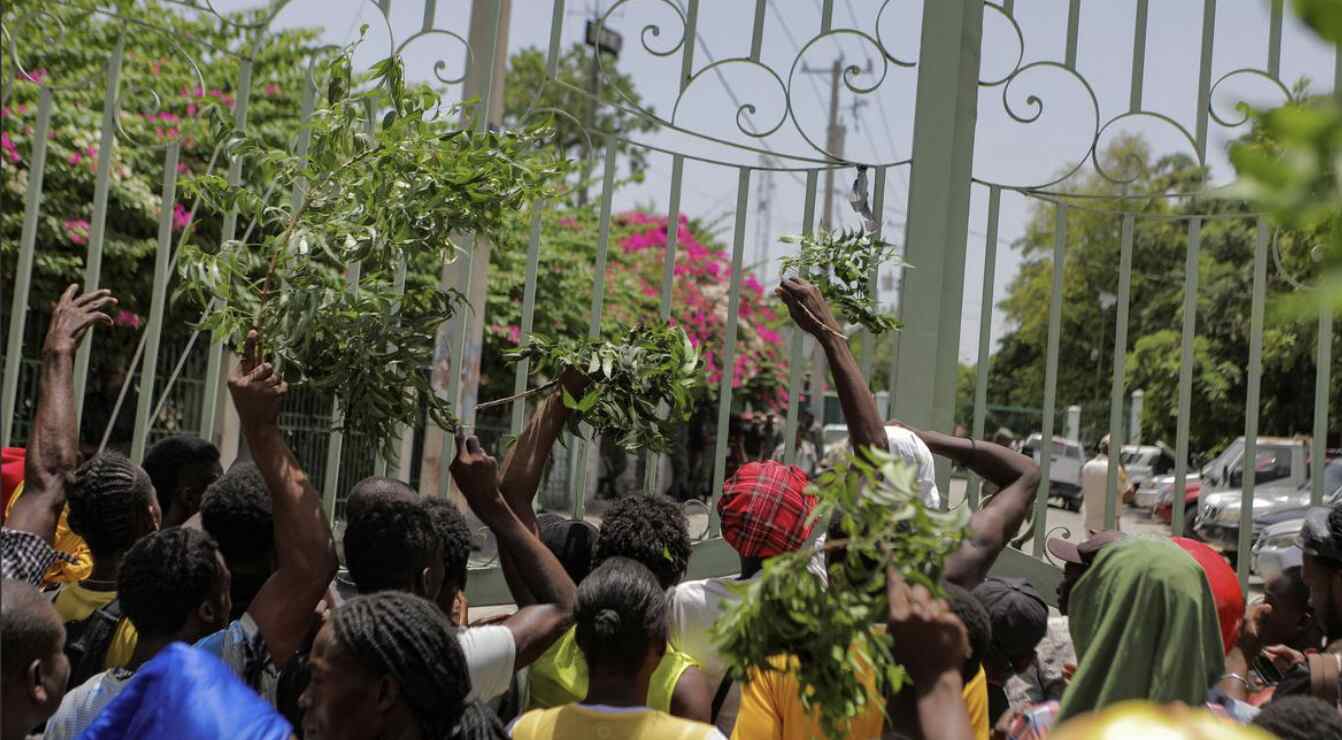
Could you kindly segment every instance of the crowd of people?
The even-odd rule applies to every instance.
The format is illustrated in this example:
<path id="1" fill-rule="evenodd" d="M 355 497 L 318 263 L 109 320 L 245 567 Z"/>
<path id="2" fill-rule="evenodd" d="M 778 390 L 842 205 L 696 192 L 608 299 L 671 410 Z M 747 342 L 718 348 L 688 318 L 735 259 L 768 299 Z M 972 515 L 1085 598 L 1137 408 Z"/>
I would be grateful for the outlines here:
<path id="1" fill-rule="evenodd" d="M 421 498 L 406 482 L 374 476 L 350 489 L 340 554 L 315 489 L 286 442 L 278 414 L 288 386 L 251 335 L 227 382 L 249 454 L 223 471 L 219 451 L 207 441 L 179 435 L 155 443 L 140 465 L 111 450 L 80 459 L 73 358 L 88 327 L 110 323 L 111 294 L 70 288 L 57 300 L 41 353 L 39 397 L 21 465 L 7 463 L 5 521 L 0 532 L 3 738 L 45 738 L 570 739 L 606 738 L 787 740 L 825 737 L 818 707 L 804 694 L 796 655 L 779 654 L 765 670 L 735 671 L 712 638 L 712 626 L 772 557 L 814 547 L 811 567 L 797 577 L 825 579 L 842 561 L 842 517 L 815 533 L 809 471 L 774 460 L 745 461 L 726 482 L 716 502 L 724 539 L 740 558 L 736 575 L 686 581 L 694 549 L 681 505 L 653 494 L 622 497 L 598 525 L 535 512 L 534 499 L 568 415 L 564 392 L 579 398 L 589 379 L 570 370 L 541 402 L 500 465 L 473 437 L 458 435 L 450 473 L 471 511 L 493 533 L 515 612 L 472 623 L 467 594 L 471 537 L 463 513 L 444 497 Z M 1234 573 L 1220 556 L 1194 541 L 1095 531 L 1078 544 L 1053 538 L 1046 545 L 1065 566 L 1053 600 L 1028 579 L 992 575 L 996 562 L 1031 511 L 1040 473 L 1032 459 L 999 444 L 886 423 L 828 306 L 813 285 L 789 278 L 776 291 L 796 324 L 822 347 L 856 454 L 885 449 L 915 469 L 919 495 L 928 506 L 945 505 L 932 471 L 934 454 L 979 476 L 993 492 L 969 519 L 967 536 L 945 563 L 939 593 L 905 582 L 895 566 L 886 574 L 887 611 L 879 618 L 910 681 L 894 696 L 877 692 L 871 655 L 847 655 L 867 694 L 842 736 L 946 739 L 1128 737 L 1159 725 L 1167 737 L 1342 738 L 1338 655 L 1342 653 L 1342 506 L 1312 511 L 1302 535 L 1300 563 L 1266 584 L 1266 599 L 1248 605 Z M 1037 653 L 1043 641 L 1070 641 L 1076 659 L 1055 672 Z M 1066 636 L 1050 629 L 1050 601 L 1067 620 Z"/>

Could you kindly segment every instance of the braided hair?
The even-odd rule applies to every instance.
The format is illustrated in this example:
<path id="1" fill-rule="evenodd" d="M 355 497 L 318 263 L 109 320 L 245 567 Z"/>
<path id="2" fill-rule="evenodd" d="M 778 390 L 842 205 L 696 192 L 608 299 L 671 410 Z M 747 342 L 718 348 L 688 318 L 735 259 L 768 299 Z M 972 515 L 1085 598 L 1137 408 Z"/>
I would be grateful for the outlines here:
<path id="1" fill-rule="evenodd" d="M 149 477 L 144 470 L 119 453 L 106 451 L 96 455 L 78 468 L 66 482 L 70 528 L 86 541 L 95 558 L 109 557 L 127 550 L 134 543 L 137 534 L 135 520 L 136 513 L 155 501 L 155 492 Z"/>
<path id="2" fill-rule="evenodd" d="M 442 546 L 445 571 L 445 591 L 450 586 L 453 593 L 466 587 L 468 564 L 471 547 L 471 536 L 465 517 L 453 502 L 444 497 L 435 496 L 422 498 L 419 503 L 429 513 L 435 531 Z"/>
<path id="3" fill-rule="evenodd" d="M 217 555 L 218 548 L 213 538 L 203 530 L 175 527 L 153 533 L 136 542 L 124 556 L 118 573 L 117 592 L 124 613 L 142 636 L 161 637 L 175 635 L 186 623 L 192 612 L 211 597 L 212 590 L 219 587 L 224 572 Z M 227 612 L 216 615 L 222 621 Z"/>
<path id="4" fill-rule="evenodd" d="M 375 674 L 385 674 L 396 680 L 400 688 L 400 695 L 412 713 L 423 735 L 429 738 L 447 738 L 462 718 L 467 696 L 471 688 L 465 656 L 447 617 L 430 601 L 406 592 L 386 591 L 355 597 L 333 611 L 330 620 L 334 638 L 342 650 Z"/>
<path id="5" fill-rule="evenodd" d="M 632 676 L 638 672 L 651 645 L 666 641 L 668 630 L 668 594 L 652 571 L 637 561 L 622 557 L 613 557 L 605 560 L 584 579 L 577 589 L 577 601 L 574 614 L 576 641 L 589 665 Z"/>

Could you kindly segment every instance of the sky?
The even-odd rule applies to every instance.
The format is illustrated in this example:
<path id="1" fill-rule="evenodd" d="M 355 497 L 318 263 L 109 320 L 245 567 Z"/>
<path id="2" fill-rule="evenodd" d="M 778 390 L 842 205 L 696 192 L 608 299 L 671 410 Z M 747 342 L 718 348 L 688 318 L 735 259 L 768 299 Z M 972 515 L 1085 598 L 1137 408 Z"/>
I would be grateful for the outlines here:
<path id="1" fill-rule="evenodd" d="M 819 38 L 821 0 L 771 0 L 766 13 L 760 59 L 779 79 L 760 66 L 736 62 L 705 69 L 710 61 L 749 56 L 755 4 L 752 0 L 702 0 L 692 84 L 679 93 L 683 26 L 673 7 L 686 0 L 568 1 L 562 35 L 564 48 L 581 39 L 586 19 L 609 11 L 607 24 L 625 37 L 617 68 L 631 77 L 648 107 L 680 128 L 732 142 L 776 151 L 793 168 L 812 165 L 786 156 L 816 159 L 826 140 L 830 66 L 836 57 L 870 70 L 853 81 L 861 86 L 880 85 L 868 95 L 840 87 L 841 123 L 846 127 L 845 160 L 889 164 L 910 157 L 918 69 L 890 63 L 886 68 L 871 37 L 902 61 L 916 61 L 920 51 L 921 1 L 834 0 L 833 29 L 844 31 Z M 1012 120 L 1004 103 L 1003 86 L 980 87 L 972 175 L 979 180 L 1019 187 L 1044 184 L 1086 155 L 1097 128 L 1129 109 L 1136 0 L 1089 0 L 1081 4 L 1076 77 L 1050 66 L 1022 73 L 1005 93 L 1016 115 L 1032 113 L 1027 96 L 1042 100 L 1042 113 L 1029 125 Z M 1142 107 L 1194 130 L 1203 0 L 1161 0 L 1150 3 Z M 275 26 L 319 26 L 331 44 L 353 39 L 361 22 L 371 25 L 369 41 L 357 53 L 356 64 L 368 64 L 389 52 L 388 34 L 403 41 L 421 27 L 426 0 L 390 0 L 390 27 L 369 0 L 293 0 L 277 16 Z M 980 80 L 1003 78 L 1016 62 L 1063 61 L 1068 0 L 1018 0 L 1014 13 L 1024 44 L 1001 12 L 985 11 Z M 801 231 L 805 194 L 802 174 L 755 172 L 746 229 L 746 262 L 776 278 L 776 260 L 787 251 L 776 237 Z M 1266 69 L 1270 16 L 1266 0 L 1223 0 L 1217 2 L 1212 80 L 1242 68 Z M 738 178 L 732 165 L 687 163 L 681 205 L 683 213 L 715 223 L 720 241 L 730 244 Z M 960 350 L 961 361 L 972 363 L 977 358 L 986 234 L 988 188 L 978 183 L 972 187 Z M 1307 76 L 1315 93 L 1334 88 L 1334 51 L 1302 28 L 1287 12 L 1283 35 L 1280 78 L 1288 87 Z M 1005 189 L 1002 193 L 993 300 L 1000 300 L 1021 263 L 1012 245 L 1023 235 L 1033 202 Z M 402 50 L 410 79 L 431 80 L 438 61 L 443 77 L 459 77 L 465 61 L 462 43 L 444 34 L 417 37 Z M 511 52 L 528 47 L 548 48 L 553 0 L 514 0 L 507 43 Z M 761 156 L 707 138 L 663 130 L 640 139 L 648 144 L 740 165 L 758 165 Z M 671 156 L 652 151 L 644 182 L 621 189 L 613 202 L 616 210 L 641 206 L 668 207 Z M 1236 74 L 1217 87 L 1212 108 L 1232 121 L 1237 100 L 1270 105 L 1282 102 L 1281 92 L 1253 74 Z M 1100 147 L 1121 131 L 1145 134 L 1157 154 L 1193 150 L 1177 129 L 1151 116 L 1122 118 L 1104 130 Z M 902 243 L 908 193 L 909 165 L 889 169 L 883 234 L 894 243 Z M 1225 155 L 1226 144 L 1246 130 L 1209 122 L 1207 160 L 1215 183 L 1227 182 L 1232 173 Z M 438 0 L 435 26 L 467 36 L 470 0 Z M 855 171 L 847 168 L 836 175 L 836 225 L 858 225 L 845 200 Z M 777 130 L 763 138 L 749 136 L 737 127 L 736 112 L 743 103 L 756 106 L 744 123 L 758 131 Z M 994 344 L 1009 328 L 996 310 L 990 328 Z M 257 4 L 243 0 L 213 0 L 216 9 L 227 10 Z M 790 116 L 784 91 L 795 65 Z M 1099 121 L 1081 79 L 1095 92 Z M 453 86 L 446 97 L 460 98 L 460 86 Z"/>

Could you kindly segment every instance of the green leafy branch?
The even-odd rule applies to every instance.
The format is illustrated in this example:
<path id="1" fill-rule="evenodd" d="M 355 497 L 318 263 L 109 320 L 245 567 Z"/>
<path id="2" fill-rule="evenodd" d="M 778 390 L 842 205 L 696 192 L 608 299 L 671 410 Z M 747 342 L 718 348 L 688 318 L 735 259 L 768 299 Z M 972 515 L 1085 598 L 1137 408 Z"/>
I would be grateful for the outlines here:
<path id="1" fill-rule="evenodd" d="M 884 575 L 893 565 L 910 584 L 922 584 L 937 594 L 944 560 L 957 549 L 963 537 L 967 518 L 962 510 L 943 512 L 928 509 L 919 497 L 913 468 L 876 449 L 860 454 L 850 453 L 815 481 L 809 491 L 820 500 L 810 519 L 823 525 L 838 515 L 848 538 L 826 542 L 828 585 L 807 567 L 815 552 L 807 548 L 768 559 L 761 574 L 741 588 L 741 598 L 725 611 L 714 626 L 712 636 L 729 663 L 735 680 L 745 680 L 749 670 L 779 670 L 781 656 L 791 656 L 790 669 L 797 672 L 802 703 L 810 710 L 818 712 L 827 737 L 842 737 L 847 723 L 867 710 L 870 697 L 855 663 L 864 662 L 872 669 L 878 697 L 890 697 L 903 686 L 907 675 L 891 655 L 892 640 L 885 630 L 887 607 Z"/>
<path id="2" fill-rule="evenodd" d="M 592 382 L 580 399 L 565 389 L 562 395 L 566 407 L 577 412 L 568 419 L 569 432 L 581 435 L 579 424 L 585 422 L 595 434 L 608 438 L 627 451 L 667 452 L 675 423 L 687 420 L 693 411 L 694 390 L 702 384 L 699 354 L 682 329 L 669 326 L 640 326 L 628 331 L 623 342 L 570 338 L 553 340 L 533 336 L 527 346 L 507 353 L 509 361 L 527 360 L 532 373 L 553 379 L 521 395 L 529 395 L 553 386 L 565 370 L 576 370 Z M 662 403 L 669 411 L 664 419 L 657 410 Z"/>
<path id="3" fill-rule="evenodd" d="M 810 234 L 781 236 L 781 242 L 799 244 L 799 254 L 781 259 L 782 270 L 813 282 L 828 302 L 837 308 L 849 322 L 859 324 L 876 335 L 897 329 L 902 325 L 893 313 L 881 313 L 871 277 L 882 264 L 908 267 L 899 256 L 896 246 L 860 229 L 849 230 L 821 231 Z"/>
<path id="4" fill-rule="evenodd" d="M 208 308 L 199 326 L 237 347 L 252 327 L 260 331 L 266 354 L 281 363 L 292 385 L 332 393 L 340 402 L 346 428 L 391 446 L 401 425 L 414 425 L 423 406 L 440 427 L 456 427 L 448 402 L 435 394 L 429 374 L 438 327 L 457 312 L 463 297 L 418 274 L 434 275 L 459 252 L 450 234 L 498 235 L 512 223 L 512 214 L 559 185 L 567 165 L 542 145 L 550 133 L 542 126 L 498 133 L 459 126 L 457 109 L 442 109 L 438 92 L 425 85 L 406 87 L 400 58 L 386 58 L 359 77 L 351 69 L 352 46 L 320 64 L 319 77 L 326 80 L 326 99 L 309 120 L 307 155 L 270 145 L 250 131 L 222 131 L 232 152 L 279 196 L 279 203 L 215 174 L 189 178 L 182 187 L 218 212 L 236 211 L 242 223 L 258 223 L 253 236 L 214 245 L 195 234 L 179 258 L 180 294 Z"/>

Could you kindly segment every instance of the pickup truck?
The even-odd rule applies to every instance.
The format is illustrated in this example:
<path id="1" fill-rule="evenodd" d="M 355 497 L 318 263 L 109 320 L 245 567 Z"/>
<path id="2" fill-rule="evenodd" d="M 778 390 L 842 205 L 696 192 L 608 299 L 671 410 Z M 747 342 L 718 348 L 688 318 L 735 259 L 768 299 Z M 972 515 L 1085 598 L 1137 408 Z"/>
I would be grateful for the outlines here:
<path id="1" fill-rule="evenodd" d="M 1235 554 L 1238 544 L 1244 458 L 1244 441 L 1242 436 L 1203 469 L 1194 531 L 1200 539 L 1227 554 Z M 1308 460 L 1309 448 L 1306 440 L 1275 437 L 1260 437 L 1257 444 L 1254 513 L 1258 514 L 1282 507 L 1298 496 L 1297 492 L 1309 477 Z"/>
<path id="2" fill-rule="evenodd" d="M 1055 435 L 1049 467 L 1049 499 L 1057 498 L 1068 511 L 1080 511 L 1082 502 L 1081 497 L 1081 470 L 1086 460 L 1084 448 L 1079 442 Z M 1042 464 L 1042 434 L 1036 433 L 1029 436 L 1022 447 L 1023 454 L 1032 457 L 1036 463 Z"/>

